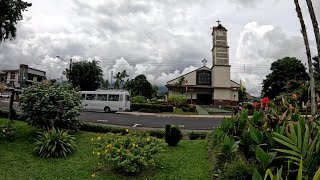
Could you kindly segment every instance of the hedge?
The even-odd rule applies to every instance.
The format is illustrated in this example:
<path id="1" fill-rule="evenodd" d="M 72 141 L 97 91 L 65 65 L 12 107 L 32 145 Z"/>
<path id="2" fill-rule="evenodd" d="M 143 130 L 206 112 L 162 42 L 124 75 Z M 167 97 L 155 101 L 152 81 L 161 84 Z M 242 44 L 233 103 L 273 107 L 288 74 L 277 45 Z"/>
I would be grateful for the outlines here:
<path id="1" fill-rule="evenodd" d="M 208 132 L 202 132 L 190 131 L 192 132 L 188 132 L 189 139 L 191 140 L 202 139 L 206 139 L 206 138 L 208 134 Z"/>
<path id="2" fill-rule="evenodd" d="M 131 110 L 134 111 L 139 111 L 141 109 L 152 109 L 159 110 L 161 112 L 173 112 L 173 106 L 171 105 L 163 105 L 155 104 L 139 103 L 132 103 L 131 106 Z"/>
<path id="3" fill-rule="evenodd" d="M 126 131 L 127 128 L 123 128 L 110 126 L 98 124 L 90 123 L 82 123 L 81 127 L 80 125 L 80 130 L 83 131 L 89 132 L 102 133 L 119 133 L 124 134 L 128 133 Z M 150 136 L 151 136 L 159 138 L 163 138 L 165 134 L 164 130 L 145 130 L 146 132 L 150 134 Z M 137 131 L 143 131 L 141 130 L 134 130 Z"/>
<path id="4" fill-rule="evenodd" d="M 159 113 L 161 112 L 157 109 L 143 109 L 145 108 L 139 110 L 139 112 L 153 113 Z"/>

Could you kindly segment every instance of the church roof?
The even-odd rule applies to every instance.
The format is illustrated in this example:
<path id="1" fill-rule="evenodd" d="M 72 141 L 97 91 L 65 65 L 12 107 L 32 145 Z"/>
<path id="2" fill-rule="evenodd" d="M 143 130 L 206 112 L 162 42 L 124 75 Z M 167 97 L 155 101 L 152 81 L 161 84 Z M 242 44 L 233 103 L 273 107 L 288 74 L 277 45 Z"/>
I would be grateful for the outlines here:
<path id="1" fill-rule="evenodd" d="M 219 29 L 217 30 L 223 30 L 227 31 L 227 29 L 223 26 L 220 24 L 217 26 L 212 28 L 215 30 Z"/>
<path id="2" fill-rule="evenodd" d="M 167 84 L 170 82 L 175 80 L 181 77 L 191 73 L 198 70 L 206 69 L 210 71 L 211 71 L 211 69 L 205 66 L 203 66 L 199 68 L 189 72 L 190 73 L 183 74 L 167 82 Z"/>

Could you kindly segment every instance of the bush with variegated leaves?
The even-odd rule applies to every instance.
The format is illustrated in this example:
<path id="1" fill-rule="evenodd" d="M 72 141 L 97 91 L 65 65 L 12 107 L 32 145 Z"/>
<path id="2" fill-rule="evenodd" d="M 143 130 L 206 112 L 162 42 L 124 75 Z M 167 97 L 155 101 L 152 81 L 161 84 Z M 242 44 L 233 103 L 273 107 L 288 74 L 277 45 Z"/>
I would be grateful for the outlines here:
<path id="1" fill-rule="evenodd" d="M 101 160 L 103 165 L 107 166 L 110 165 L 117 170 L 124 173 L 129 175 L 133 175 L 141 172 L 144 168 L 155 165 L 155 159 L 158 154 L 163 150 L 163 143 L 158 138 L 150 137 L 148 133 L 134 132 L 130 132 L 124 135 L 120 134 L 113 134 L 109 133 L 104 136 L 100 136 L 91 140 L 95 143 L 95 148 L 92 154 L 99 156 Z"/>

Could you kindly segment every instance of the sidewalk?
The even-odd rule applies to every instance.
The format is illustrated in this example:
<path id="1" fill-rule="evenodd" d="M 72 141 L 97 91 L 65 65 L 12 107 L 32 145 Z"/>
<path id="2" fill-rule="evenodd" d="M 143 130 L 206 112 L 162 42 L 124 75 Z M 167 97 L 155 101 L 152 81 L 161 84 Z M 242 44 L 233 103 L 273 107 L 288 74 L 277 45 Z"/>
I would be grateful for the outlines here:
<path id="1" fill-rule="evenodd" d="M 199 118 L 215 118 L 232 117 L 229 115 L 187 115 L 171 114 L 154 113 L 153 113 L 133 112 L 115 112 L 118 114 L 124 114 L 140 116 L 149 116 L 166 117 L 182 117 Z"/>

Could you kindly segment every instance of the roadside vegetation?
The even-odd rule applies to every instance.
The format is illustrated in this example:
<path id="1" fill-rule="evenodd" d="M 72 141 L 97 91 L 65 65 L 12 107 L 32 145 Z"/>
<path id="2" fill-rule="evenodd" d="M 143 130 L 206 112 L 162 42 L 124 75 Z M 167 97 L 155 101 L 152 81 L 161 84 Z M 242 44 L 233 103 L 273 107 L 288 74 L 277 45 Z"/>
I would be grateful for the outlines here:
<path id="1" fill-rule="evenodd" d="M 113 137 L 103 133 L 79 132 L 70 131 L 69 134 L 73 136 L 77 145 L 74 152 L 66 157 L 50 158 L 41 158 L 33 151 L 36 146 L 34 139 L 38 137 L 38 133 L 44 130 L 26 124 L 26 122 L 14 121 L 16 129 L 16 134 L 12 143 L 5 143 L 4 137 L 0 135 L 0 151 L 1 155 L 0 162 L 4 171 L 0 171 L 0 179 L 23 179 L 26 177 L 33 179 L 89 179 L 95 177 L 95 179 L 209 179 L 208 163 L 206 153 L 206 142 L 203 140 L 197 140 L 193 141 L 187 140 L 181 140 L 177 146 L 173 147 L 165 145 L 165 141 L 158 139 L 162 145 L 163 150 L 154 160 L 156 165 L 146 169 L 145 168 L 138 174 L 128 176 L 120 170 L 114 169 L 112 165 L 106 162 L 107 164 L 101 162 L 102 159 L 97 154 L 95 143 L 101 136 L 101 139 Z M 0 124 L 6 123 L 6 119 L 0 119 Z M 136 145 L 141 146 L 138 142 Z"/>
<path id="2" fill-rule="evenodd" d="M 320 123 L 319 119 L 310 119 L 300 115 L 298 110 L 289 105 L 284 98 L 278 105 L 272 102 L 263 103 L 264 110 L 256 110 L 251 118 L 248 117 L 248 110 L 244 110 L 238 113 L 235 117 L 222 119 L 221 127 L 215 129 L 208 137 L 208 145 L 210 157 L 211 173 L 212 178 L 219 179 L 254 179 L 258 180 L 267 178 L 276 179 L 319 179 L 320 145 L 319 135 Z"/>

